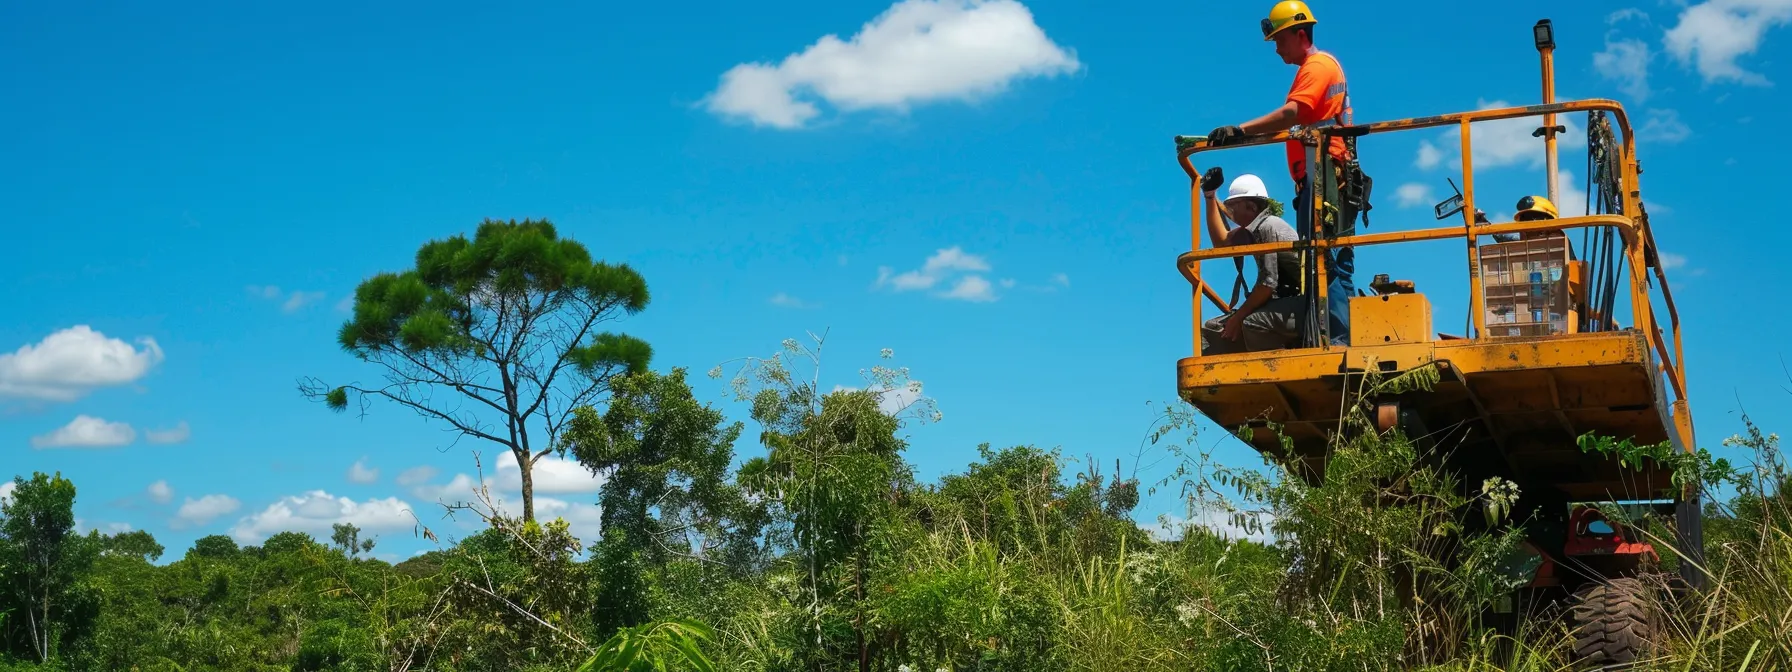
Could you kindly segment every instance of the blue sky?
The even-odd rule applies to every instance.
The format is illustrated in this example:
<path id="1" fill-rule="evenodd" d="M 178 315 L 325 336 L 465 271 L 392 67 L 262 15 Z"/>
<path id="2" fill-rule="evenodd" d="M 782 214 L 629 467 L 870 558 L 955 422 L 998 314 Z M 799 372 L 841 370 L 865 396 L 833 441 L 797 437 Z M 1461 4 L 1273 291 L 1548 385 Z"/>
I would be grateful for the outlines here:
<path id="1" fill-rule="evenodd" d="M 1174 399 L 1174 362 L 1191 351 L 1186 294 L 1173 259 L 1188 247 L 1187 181 L 1175 164 L 1170 137 L 1248 120 L 1278 105 L 1293 74 L 1256 31 L 1268 3 L 907 2 L 664 5 L 308 4 L 301 13 L 225 2 L 182 6 L 11 4 L 0 10 L 0 189 L 14 253 L 0 272 L 0 472 L 62 471 L 81 487 L 77 513 L 86 527 L 149 529 L 177 556 L 198 536 L 222 532 L 252 543 L 281 528 L 321 532 L 346 519 L 380 535 L 379 553 L 398 559 L 424 548 L 403 509 L 442 526 L 433 498 L 473 471 L 471 447 L 403 409 L 379 405 L 367 419 L 331 413 L 296 393 L 297 378 L 371 379 L 333 343 L 347 297 L 365 276 L 403 268 L 423 241 L 470 231 L 483 218 L 546 217 L 607 260 L 626 261 L 646 275 L 654 302 L 621 326 L 656 347 L 655 368 L 689 367 L 703 396 L 721 401 L 726 390 L 699 374 L 726 359 L 773 353 L 782 339 L 828 330 L 825 382 L 850 385 L 889 347 L 937 401 L 944 420 L 911 430 L 910 458 L 927 480 L 966 466 L 979 443 L 1050 446 L 1155 480 L 1169 468 L 1160 450 L 1137 459 L 1158 403 Z M 1773 110 L 1792 105 L 1779 78 L 1792 54 L 1792 1 L 1710 0 L 1705 3 L 1317 3 L 1319 43 L 1344 61 L 1359 121 L 1389 119 L 1540 100 L 1530 24 L 1548 15 L 1557 25 L 1560 96 L 1620 98 L 1643 131 L 1644 190 L 1680 301 L 1700 443 L 1719 451 L 1746 409 L 1769 430 L 1783 428 L 1791 402 L 1777 334 L 1792 326 L 1773 289 L 1788 280 L 1778 252 L 1792 234 L 1766 217 L 1786 173 L 1759 146 Z M 1386 137 L 1361 150 L 1379 188 L 1374 230 L 1426 227 L 1453 157 L 1448 138 L 1428 132 Z M 1440 330 L 1465 318 L 1462 248 L 1452 245 L 1361 252 L 1358 273 L 1413 277 L 1432 293 Z M 1488 129 L 1477 176 L 1484 209 L 1497 215 L 1543 184 L 1540 145 L 1512 127 Z M 595 481 L 555 464 L 550 506 L 591 530 Z M 1278 148 L 1227 155 L 1228 175 L 1256 172 L 1287 200 Z M 1202 438 L 1235 463 L 1255 459 L 1217 431 Z M 1181 508 L 1163 492 L 1139 508 L 1143 521 Z M 1562 165 L 1583 181 L 1585 153 L 1567 142 Z M 486 472 L 503 484 L 502 456 L 484 446 Z M 1451 36 L 1475 25 L 1473 43 Z"/>

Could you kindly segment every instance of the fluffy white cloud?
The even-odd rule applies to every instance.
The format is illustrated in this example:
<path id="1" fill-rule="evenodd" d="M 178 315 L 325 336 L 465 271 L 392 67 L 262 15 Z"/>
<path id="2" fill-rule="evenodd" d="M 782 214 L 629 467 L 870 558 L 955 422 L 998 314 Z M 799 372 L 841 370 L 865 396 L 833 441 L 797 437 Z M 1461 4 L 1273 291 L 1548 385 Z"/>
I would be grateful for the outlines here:
<path id="1" fill-rule="evenodd" d="M 189 439 L 191 435 L 190 427 L 186 421 L 181 421 L 175 427 L 164 430 L 147 430 L 145 433 L 147 441 L 153 444 L 174 444 L 183 442 Z"/>
<path id="2" fill-rule="evenodd" d="M 965 253 L 959 246 L 939 250 L 925 261 L 922 268 L 895 275 L 889 267 L 880 267 L 877 285 L 881 287 L 887 286 L 898 292 L 930 289 L 947 277 L 960 272 L 988 272 L 991 267 L 982 257 Z"/>
<path id="3" fill-rule="evenodd" d="M 426 465 L 404 470 L 396 477 L 396 481 L 399 485 L 408 487 L 423 484 L 434 478 L 438 472 L 436 468 Z"/>
<path id="4" fill-rule="evenodd" d="M 605 480 L 576 461 L 547 455 L 537 461 L 531 471 L 535 494 L 562 494 L 595 493 L 601 489 Z M 507 457 L 497 465 L 494 487 L 511 492 L 521 492 L 520 470 L 513 459 Z"/>
<path id="5" fill-rule="evenodd" d="M 976 275 L 970 275 L 961 278 L 951 289 L 943 294 L 944 298 L 976 302 L 988 302 L 996 300 L 992 284 L 982 276 Z"/>
<path id="6" fill-rule="evenodd" d="M 174 489 L 164 480 L 159 480 L 147 486 L 146 491 L 147 496 L 154 502 L 158 504 L 165 504 L 170 503 L 174 495 Z"/>
<path id="7" fill-rule="evenodd" d="M 347 472 L 346 477 L 351 483 L 362 484 L 371 484 L 377 482 L 379 475 L 379 469 L 366 466 L 366 457 L 362 458 L 353 463 Z"/>
<path id="8" fill-rule="evenodd" d="M 1685 267 L 1687 263 L 1687 258 L 1683 255 L 1673 253 L 1661 252 L 1659 256 L 1660 267 L 1664 270 L 1672 270 Z"/>
<path id="9" fill-rule="evenodd" d="M 0 503 L 5 503 L 10 501 L 11 495 L 16 488 L 16 482 L 12 480 L 7 480 L 0 483 Z"/>
<path id="10" fill-rule="evenodd" d="M 1395 194 L 1398 208 L 1412 208 L 1429 206 L 1437 201 L 1433 188 L 1429 185 L 1418 183 L 1405 183 L 1396 188 Z"/>
<path id="11" fill-rule="evenodd" d="M 814 307 L 813 305 L 800 299 L 783 292 L 778 292 L 771 297 L 769 301 L 772 305 L 781 307 L 797 309 L 804 309 Z"/>
<path id="12" fill-rule="evenodd" d="M 137 347 L 116 338 L 110 338 L 86 325 L 77 325 L 51 334 L 35 345 L 25 345 L 14 352 L 0 355 L 0 395 L 54 401 L 73 401 L 100 387 L 122 385 L 137 381 L 163 360 L 163 352 L 152 338 L 140 338 Z"/>
<path id="13" fill-rule="evenodd" d="M 601 537 L 601 506 L 594 503 L 577 503 L 549 497 L 535 497 L 536 516 L 538 520 L 549 521 L 558 518 L 565 519 L 573 535 L 589 545 Z"/>
<path id="14" fill-rule="evenodd" d="M 1265 517 L 1257 518 L 1264 528 L 1260 531 L 1251 531 L 1235 523 L 1229 514 L 1215 509 L 1203 509 L 1194 513 L 1193 520 L 1170 514 L 1162 514 L 1155 525 L 1140 524 L 1139 527 L 1160 541 L 1181 539 L 1190 527 L 1203 527 L 1225 539 L 1254 541 L 1260 543 L 1273 543 L 1274 536 L 1269 529 L 1272 519 Z"/>
<path id="15" fill-rule="evenodd" d="M 132 531 L 134 529 L 131 524 L 122 522 L 107 523 L 106 530 L 111 534 L 120 534 Z"/>
<path id="16" fill-rule="evenodd" d="M 1683 64 L 1695 66 L 1706 83 L 1729 81 L 1750 85 L 1766 85 L 1771 82 L 1763 75 L 1743 68 L 1736 62 L 1740 57 L 1755 53 L 1769 30 L 1792 22 L 1792 0 L 1710 0 L 1685 7 L 1679 14 L 1677 24 L 1663 35 L 1665 50 Z"/>
<path id="17" fill-rule="evenodd" d="M 1478 171 L 1487 169 L 1522 165 L 1540 169 L 1545 163 L 1544 141 L 1531 135 L 1541 125 L 1542 117 L 1521 117 L 1512 119 L 1475 123 L 1470 126 L 1474 168 Z M 1445 166 L 1460 171 L 1460 128 L 1452 127 L 1440 133 L 1437 143 L 1422 141 L 1414 162 L 1417 167 L 1427 170 Z M 1557 123 L 1566 127 L 1566 133 L 1557 135 L 1558 155 L 1585 150 L 1585 132 L 1571 115 L 1557 115 Z M 1481 110 L 1512 107 L 1505 100 L 1482 101 L 1476 107 Z"/>
<path id="18" fill-rule="evenodd" d="M 339 523 L 352 524 L 367 532 L 388 532 L 412 527 L 416 522 L 410 504 L 393 497 L 357 502 L 345 497 L 335 497 L 323 490 L 315 490 L 300 495 L 284 497 L 260 512 L 242 519 L 229 532 L 240 543 L 255 544 L 274 534 L 285 531 L 304 532 L 318 537 L 330 535 L 332 525 Z"/>
<path id="19" fill-rule="evenodd" d="M 293 313 L 324 298 L 324 294 L 320 292 L 308 291 L 298 291 L 286 292 L 276 286 L 249 285 L 245 290 L 252 295 L 267 300 L 280 302 L 282 312 Z"/>
<path id="20" fill-rule="evenodd" d="M 843 111 L 874 109 L 905 110 L 915 104 L 946 100 L 973 100 L 998 93 L 1016 79 L 1074 73 L 1082 67 L 1074 55 L 1053 42 L 1035 22 L 1029 9 L 1014 0 L 901 0 L 866 24 L 847 41 L 829 33 L 801 52 L 788 55 L 779 63 L 742 63 L 726 71 L 705 102 L 712 113 L 751 121 L 755 125 L 787 129 L 800 128 L 822 113 L 812 98 L 818 98 Z"/>
<path id="21" fill-rule="evenodd" d="M 1584 182 L 1572 171 L 1560 169 L 1557 176 L 1557 185 L 1558 197 L 1556 203 L 1560 217 L 1568 217 L 1585 216 L 1587 209 L 1588 195 L 1584 188 Z"/>
<path id="22" fill-rule="evenodd" d="M 955 279 L 950 288 L 933 294 L 941 298 L 981 302 L 993 301 L 998 298 L 990 281 L 978 273 L 988 272 L 992 268 L 984 258 L 964 252 L 961 247 L 955 246 L 937 251 L 926 260 L 921 268 L 897 274 L 890 267 L 880 267 L 876 286 L 898 292 L 928 290 Z"/>
<path id="23" fill-rule="evenodd" d="M 1615 39 L 1608 34 L 1603 50 L 1593 55 L 1594 70 L 1604 78 L 1614 81 L 1621 91 L 1639 103 L 1646 101 L 1651 94 L 1648 76 L 1648 66 L 1652 57 L 1649 46 L 1640 39 Z"/>
<path id="24" fill-rule="evenodd" d="M 1070 280 L 1067 274 L 1060 272 L 1054 274 L 1052 277 L 1052 281 L 1056 284 L 1063 287 L 1070 287 Z"/>
<path id="25" fill-rule="evenodd" d="M 884 414 L 893 416 L 907 410 L 923 399 L 923 385 L 918 381 L 912 381 L 909 385 L 900 388 L 892 387 L 877 387 L 871 388 L 878 396 L 878 402 L 879 408 Z M 864 388 L 842 385 L 837 385 L 831 390 L 835 392 L 848 391 L 856 391 Z"/>
<path id="26" fill-rule="evenodd" d="M 109 447 L 128 445 L 136 439 L 136 431 L 129 425 L 122 422 L 110 422 L 100 418 L 84 415 L 78 416 L 67 425 L 47 434 L 33 437 L 31 443 L 36 448 Z"/>
<path id="27" fill-rule="evenodd" d="M 1645 119 L 1640 127 L 1635 130 L 1640 141 L 1668 144 L 1675 144 L 1690 138 L 1691 130 L 1681 119 L 1677 111 L 1672 109 L 1652 109 L 1647 111 Z"/>
<path id="28" fill-rule="evenodd" d="M 234 512 L 240 508 L 240 502 L 232 497 L 220 494 L 211 494 L 197 499 L 187 498 L 179 508 L 174 519 L 170 522 L 170 526 L 175 529 L 204 526 L 216 519 Z"/>

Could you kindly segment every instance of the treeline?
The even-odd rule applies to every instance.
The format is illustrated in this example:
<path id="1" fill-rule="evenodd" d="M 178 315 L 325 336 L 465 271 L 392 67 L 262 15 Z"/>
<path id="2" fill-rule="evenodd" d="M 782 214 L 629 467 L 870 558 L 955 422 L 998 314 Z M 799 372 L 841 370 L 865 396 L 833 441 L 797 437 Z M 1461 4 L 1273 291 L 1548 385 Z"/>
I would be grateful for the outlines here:
<path id="1" fill-rule="evenodd" d="M 891 412 L 877 390 L 904 389 L 901 370 L 875 369 L 867 389 L 825 393 L 774 357 L 755 361 L 734 378 L 760 430 L 752 456 L 733 469 L 743 427 L 694 397 L 682 370 L 621 376 L 605 412 L 581 411 L 566 433 L 569 454 L 604 474 L 602 538 L 576 540 L 563 521 L 526 522 L 477 497 L 454 510 L 481 517 L 483 530 L 457 543 L 394 565 L 368 556 L 373 547 L 348 525 L 324 541 L 288 531 L 246 548 L 223 536 L 204 537 L 167 566 L 151 565 L 165 550 L 146 532 L 77 534 L 73 519 L 75 484 L 52 474 L 18 478 L 0 527 L 0 670 L 358 670 L 1126 670 L 1563 669 L 1566 633 L 1544 624 L 1513 637 L 1498 636 L 1482 614 L 1522 579 L 1491 563 L 1518 542 L 1512 525 L 1449 525 L 1486 516 L 1494 500 L 1433 471 L 1412 444 L 1395 434 L 1340 439 L 1319 483 L 1293 481 L 1273 460 L 1257 471 L 1225 468 L 1173 439 L 1193 420 L 1187 409 L 1173 409 L 1156 437 L 1184 463 L 1169 480 L 1147 485 L 1031 447 L 980 448 L 977 461 L 936 483 L 918 482 L 905 458 L 904 423 L 932 412 L 925 405 Z M 1710 507 L 1707 549 L 1717 588 L 1676 610 L 1662 631 L 1662 669 L 1786 669 L 1792 659 L 1792 508 L 1776 436 L 1739 438 L 1760 467 L 1729 472 L 1737 499 Z M 1270 543 L 1222 539 L 1204 526 L 1185 527 L 1177 540 L 1159 541 L 1132 520 L 1142 487 L 1171 487 L 1272 534 Z M 1432 559 L 1440 536 L 1457 535 L 1465 562 Z M 1389 504 L 1389 486 L 1434 503 L 1423 510 Z"/>

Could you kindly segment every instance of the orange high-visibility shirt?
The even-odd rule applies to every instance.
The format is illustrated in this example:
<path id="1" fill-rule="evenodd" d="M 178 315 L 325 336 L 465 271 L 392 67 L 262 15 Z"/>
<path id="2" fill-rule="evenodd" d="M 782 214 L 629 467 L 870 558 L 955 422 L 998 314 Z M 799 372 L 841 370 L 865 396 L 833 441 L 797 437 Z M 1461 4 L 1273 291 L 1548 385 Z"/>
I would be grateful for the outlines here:
<path id="1" fill-rule="evenodd" d="M 1327 120 L 1342 126 L 1353 124 L 1347 81 L 1341 65 L 1335 57 L 1324 51 L 1310 55 L 1298 71 L 1286 101 L 1297 104 L 1297 124 L 1305 128 Z M 1297 141 L 1291 139 L 1286 144 L 1288 161 L 1292 177 L 1297 183 L 1306 177 L 1305 154 L 1304 147 Z M 1334 137 L 1328 150 L 1335 159 L 1345 160 L 1350 158 L 1344 139 Z"/>

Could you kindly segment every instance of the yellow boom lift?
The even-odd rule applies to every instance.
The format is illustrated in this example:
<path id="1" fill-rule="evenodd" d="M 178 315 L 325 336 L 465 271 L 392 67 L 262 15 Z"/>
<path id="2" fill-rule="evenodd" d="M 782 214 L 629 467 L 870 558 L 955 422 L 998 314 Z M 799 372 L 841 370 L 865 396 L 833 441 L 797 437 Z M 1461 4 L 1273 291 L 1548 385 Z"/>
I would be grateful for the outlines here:
<path id="1" fill-rule="evenodd" d="M 1568 600 L 1578 660 L 1620 664 L 1644 655 L 1654 616 L 1641 608 L 1639 577 L 1658 557 L 1649 543 L 1587 503 L 1641 504 L 1675 517 L 1683 587 L 1702 587 L 1700 509 L 1696 489 L 1675 489 L 1669 470 L 1621 465 L 1616 457 L 1582 449 L 1580 438 L 1591 435 L 1693 451 L 1695 444 L 1678 317 L 1639 190 L 1636 141 L 1623 106 L 1611 100 L 1554 101 L 1552 24 L 1546 19 L 1533 26 L 1542 65 L 1543 104 L 1344 126 L 1303 128 L 1226 144 L 1224 150 L 1298 140 L 1307 146 L 1310 184 L 1334 170 L 1325 148 L 1334 136 L 1360 144 L 1386 134 L 1452 128 L 1460 130 L 1461 189 L 1434 212 L 1444 227 L 1365 234 L 1327 235 L 1327 217 L 1337 218 L 1341 203 L 1327 203 L 1327 189 L 1314 189 L 1312 227 L 1299 241 L 1213 248 L 1203 246 L 1202 177 L 1193 161 L 1214 148 L 1202 137 L 1178 136 L 1178 162 L 1191 179 L 1191 251 L 1179 255 L 1178 270 L 1192 286 L 1193 355 L 1177 362 L 1178 394 L 1223 428 L 1239 428 L 1257 450 L 1280 453 L 1285 437 L 1299 460 L 1321 464 L 1347 397 L 1365 373 L 1396 374 L 1432 365 L 1440 376 L 1433 389 L 1373 399 L 1376 428 L 1429 436 L 1448 446 L 1445 465 L 1470 485 L 1495 475 L 1518 484 L 1536 570 L 1518 605 Z M 1202 276 L 1200 262 L 1289 251 L 1301 254 L 1313 310 L 1327 305 L 1324 254 L 1328 249 L 1463 240 L 1469 312 L 1466 334 L 1435 332 L 1431 302 L 1413 283 L 1376 278 L 1374 295 L 1351 297 L 1348 345 L 1333 345 L 1324 320 L 1297 348 L 1202 356 L 1203 299 L 1224 313 L 1227 303 Z M 1586 115 L 1591 186 L 1587 211 L 1544 221 L 1478 222 L 1470 123 L 1538 118 L 1551 200 L 1556 200 L 1559 115 Z M 1494 234 L 1519 234 L 1519 240 L 1493 243 Z"/>

